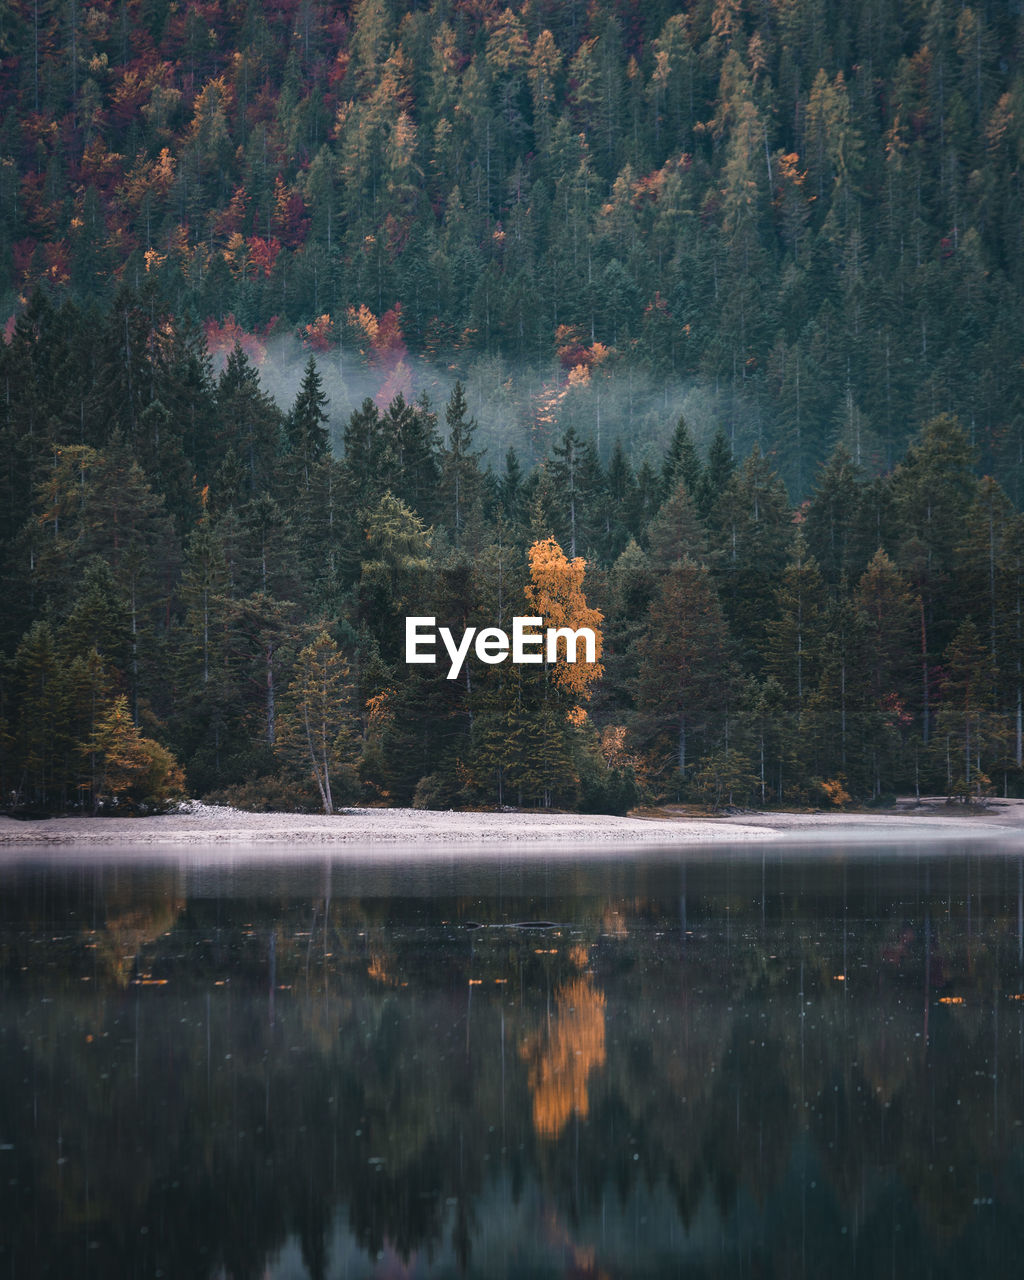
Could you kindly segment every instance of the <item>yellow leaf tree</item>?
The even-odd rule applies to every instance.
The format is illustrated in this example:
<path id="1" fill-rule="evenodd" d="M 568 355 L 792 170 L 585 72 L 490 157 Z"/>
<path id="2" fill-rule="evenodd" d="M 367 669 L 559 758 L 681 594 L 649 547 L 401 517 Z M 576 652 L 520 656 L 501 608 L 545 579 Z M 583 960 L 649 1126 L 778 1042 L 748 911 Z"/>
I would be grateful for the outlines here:
<path id="1" fill-rule="evenodd" d="M 601 663 L 603 614 L 599 610 L 588 606 L 583 588 L 585 561 L 581 556 L 568 561 L 556 539 L 550 537 L 534 543 L 529 549 L 530 581 L 525 588 L 527 602 L 534 615 L 543 617 L 545 627 L 577 629 L 588 627 L 594 631 L 596 647 L 596 662 L 567 662 L 564 648 L 551 670 L 552 681 L 556 687 L 574 698 L 577 702 L 589 700 L 593 684 L 603 676 L 604 669 Z"/>
<path id="2" fill-rule="evenodd" d="M 102 799 L 110 799 L 116 804 L 139 802 L 148 807 L 161 807 L 184 794 L 184 775 L 173 755 L 158 743 L 141 735 L 133 721 L 127 698 L 123 695 L 116 698 L 102 717 L 84 749 L 95 765 L 93 784 L 94 802 L 98 806 Z"/>
<path id="3" fill-rule="evenodd" d="M 602 676 L 601 654 L 603 614 L 588 606 L 583 588 L 585 561 L 581 558 L 567 559 L 557 541 L 551 537 L 535 542 L 528 550 L 530 577 L 525 593 L 531 615 L 541 617 L 545 627 L 575 631 L 587 626 L 595 633 L 594 662 L 567 661 L 567 643 L 561 642 L 554 662 L 548 663 L 546 645 L 543 673 L 538 666 L 521 670 L 513 712 L 505 727 L 513 757 L 508 776 L 519 792 L 536 793 L 547 808 L 558 793 L 574 793 L 579 781 L 576 761 L 581 735 L 587 728 L 587 715 L 581 704 L 590 698 L 593 684 Z"/>
<path id="4" fill-rule="evenodd" d="M 348 665 L 334 641 L 324 630 L 298 654 L 295 677 L 289 686 L 287 706 L 282 716 L 275 748 L 278 754 L 299 764 L 304 770 L 308 769 L 316 783 L 325 815 L 333 814 L 338 776 L 343 774 L 355 741 L 355 724 L 351 709 L 351 690 Z"/>

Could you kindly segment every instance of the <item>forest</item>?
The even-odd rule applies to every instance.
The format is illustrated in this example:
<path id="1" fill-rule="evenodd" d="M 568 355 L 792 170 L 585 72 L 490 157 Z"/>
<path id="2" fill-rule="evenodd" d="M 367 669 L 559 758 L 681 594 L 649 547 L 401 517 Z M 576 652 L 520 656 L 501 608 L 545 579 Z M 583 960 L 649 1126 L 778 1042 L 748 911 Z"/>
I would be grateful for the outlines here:
<path id="1" fill-rule="evenodd" d="M 0 13 L 0 396 L 0 787 L 6 799 L 46 809 L 152 809 L 183 793 L 261 807 L 331 809 L 349 802 L 550 805 L 608 811 L 667 799 L 721 805 L 879 803 L 900 789 L 970 796 L 1022 790 L 1024 394 L 1020 169 L 1024 148 L 1021 18 L 1012 4 L 716 0 L 712 3 L 318 3 L 13 2 Z M 403 618 L 423 613 L 454 629 L 498 625 L 529 611 L 600 631 L 599 666 L 525 669 L 469 661 L 459 681 L 402 662 Z"/>
<path id="2" fill-rule="evenodd" d="M 263 390 L 258 368 L 238 345 L 215 376 L 202 332 L 125 291 L 102 318 L 35 296 L 0 353 L 6 412 L 2 465 L 4 558 L 0 762 L 4 794 L 50 809 L 161 805 L 182 792 L 258 807 L 332 809 L 355 799 L 433 806 L 513 803 L 621 812 L 644 799 L 726 804 L 837 804 L 887 799 L 897 788 L 969 796 L 1021 788 L 1024 681 L 1024 522 L 995 478 L 977 475 L 977 449 L 952 415 L 927 420 L 890 474 L 870 476 L 840 442 L 815 477 L 810 497 L 794 508 L 772 463 L 757 447 L 738 460 L 721 428 L 703 453 L 680 418 L 662 459 L 634 466 L 619 440 L 604 464 L 592 442 L 568 426 L 532 468 L 510 448 L 498 467 L 482 461 L 461 382 L 441 406 L 396 395 L 383 410 L 370 398 L 343 424 L 340 457 L 330 447 L 330 409 L 312 352 L 293 402 L 284 410 Z M 510 624 L 525 613 L 552 625 L 591 626 L 600 638 L 597 664 L 489 665 L 470 655 L 454 682 L 443 665 L 405 664 L 405 617 L 428 615 L 453 631 Z"/>

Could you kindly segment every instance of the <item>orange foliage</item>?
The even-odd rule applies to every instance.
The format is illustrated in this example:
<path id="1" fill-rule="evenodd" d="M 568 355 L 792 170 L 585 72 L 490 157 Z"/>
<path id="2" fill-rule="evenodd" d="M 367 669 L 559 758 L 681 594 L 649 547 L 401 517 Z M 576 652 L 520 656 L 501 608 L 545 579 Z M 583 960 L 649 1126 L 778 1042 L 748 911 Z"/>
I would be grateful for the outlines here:
<path id="1" fill-rule="evenodd" d="M 233 314 L 229 314 L 221 324 L 212 318 L 205 321 L 204 328 L 210 357 L 215 360 L 219 357 L 224 361 L 236 345 L 240 346 L 252 363 L 259 365 L 265 360 L 267 352 L 265 339 L 275 324 L 275 316 L 261 334 L 250 333 L 242 329 Z"/>
<path id="2" fill-rule="evenodd" d="M 44 277 L 53 284 L 66 284 L 70 278 L 70 260 L 67 241 L 63 239 L 53 242 L 42 245 L 45 265 Z"/>
<path id="3" fill-rule="evenodd" d="M 304 242 L 310 225 L 306 212 L 306 206 L 300 194 L 287 186 L 279 173 L 275 180 L 274 204 L 272 218 L 272 228 L 277 238 L 289 249 L 296 249 Z"/>
<path id="4" fill-rule="evenodd" d="M 117 190 L 117 195 L 135 209 L 149 196 L 164 198 L 168 195 L 175 177 L 175 160 L 169 149 L 165 147 L 160 152 L 156 160 L 148 160 L 144 155 L 140 156 L 136 163 Z"/>
<path id="5" fill-rule="evenodd" d="M 367 700 L 365 706 L 368 731 L 373 732 L 379 732 L 393 721 L 394 713 L 391 702 L 395 690 L 385 689 L 380 693 L 372 696 Z"/>
<path id="6" fill-rule="evenodd" d="M 358 308 L 349 307 L 346 314 L 349 321 L 354 327 L 361 331 L 370 344 L 374 343 L 378 330 L 378 322 L 375 316 L 365 304 L 361 304 Z"/>
<path id="7" fill-rule="evenodd" d="M 607 725 L 602 729 L 599 742 L 599 751 L 609 769 L 632 769 L 636 778 L 642 782 L 646 780 L 649 767 L 643 756 L 629 751 L 627 747 L 627 730 L 625 726 Z"/>
<path id="8" fill-rule="evenodd" d="M 581 368 L 588 371 L 608 359 L 613 349 L 598 341 L 587 344 L 576 326 L 559 325 L 555 333 L 555 346 L 562 368 L 572 371 Z"/>
<path id="9" fill-rule="evenodd" d="M 827 779 L 821 782 L 820 787 L 830 802 L 837 807 L 841 808 L 850 803 L 851 797 L 845 787 L 845 779 L 841 776 L 834 779 Z"/>
<path id="10" fill-rule="evenodd" d="M 214 220 L 214 231 L 219 236 L 228 236 L 239 231 L 245 219 L 249 198 L 244 186 L 239 186 L 235 190 L 227 206 Z"/>
<path id="11" fill-rule="evenodd" d="M 585 562 L 581 556 L 569 561 L 556 540 L 552 537 L 535 543 L 528 550 L 531 580 L 524 590 L 531 613 L 543 617 L 545 627 L 578 629 L 585 626 L 594 630 L 596 642 L 596 661 L 592 664 L 579 660 L 571 664 L 560 657 L 552 670 L 555 685 L 582 700 L 590 699 L 590 686 L 604 674 L 601 663 L 603 615 L 600 610 L 588 607 L 583 589 Z"/>
<path id="12" fill-rule="evenodd" d="M 381 365 L 396 364 L 402 361 L 408 352 L 401 330 L 401 303 L 396 303 L 394 307 L 385 312 L 381 317 L 373 344 L 376 355 Z"/>
<path id="13" fill-rule="evenodd" d="M 569 391 L 568 383 L 563 385 L 555 384 L 547 384 L 538 397 L 536 409 L 536 418 L 539 430 L 537 434 L 541 437 L 541 444 L 547 438 L 556 422 L 558 410 Z"/>
<path id="14" fill-rule="evenodd" d="M 408 401 L 412 394 L 411 371 L 405 361 L 407 350 L 401 328 L 401 303 L 396 303 L 394 307 L 383 313 L 379 319 L 364 304 L 357 308 L 349 307 L 346 314 L 349 323 L 364 335 L 369 345 L 368 357 L 370 366 L 384 373 L 384 381 L 375 398 L 378 405 L 383 408 L 390 404 L 397 394 L 402 394 Z"/>
<path id="15" fill-rule="evenodd" d="M 320 353 L 326 352 L 335 340 L 334 323 L 331 316 L 325 313 L 303 327 L 301 333 L 303 345 L 306 349 Z"/>
<path id="16" fill-rule="evenodd" d="M 388 970 L 386 958 L 379 954 L 371 952 L 371 962 L 367 969 L 368 976 L 375 981 L 387 986 L 399 986 L 398 980 L 391 975 Z"/>
<path id="17" fill-rule="evenodd" d="M 84 148 L 81 164 L 81 173 L 84 184 L 92 183 L 101 191 L 108 189 L 122 176 L 124 156 L 119 153 L 107 151 L 101 138 L 96 136 Z"/>
<path id="18" fill-rule="evenodd" d="M 529 1065 L 528 1080 L 533 1100 L 533 1121 L 536 1132 L 543 1138 L 556 1139 L 573 1114 L 585 1119 L 589 1111 L 588 1080 L 591 1071 L 605 1064 L 605 996 L 595 988 L 589 974 L 565 984 L 557 992 L 555 1013 L 545 1027 L 527 1039 L 521 1047 L 521 1056 Z"/>
<path id="19" fill-rule="evenodd" d="M 281 248 L 281 242 L 275 237 L 263 238 L 254 236 L 249 238 L 247 243 L 248 247 L 249 261 L 256 271 L 261 273 L 266 277 L 270 276 Z"/>

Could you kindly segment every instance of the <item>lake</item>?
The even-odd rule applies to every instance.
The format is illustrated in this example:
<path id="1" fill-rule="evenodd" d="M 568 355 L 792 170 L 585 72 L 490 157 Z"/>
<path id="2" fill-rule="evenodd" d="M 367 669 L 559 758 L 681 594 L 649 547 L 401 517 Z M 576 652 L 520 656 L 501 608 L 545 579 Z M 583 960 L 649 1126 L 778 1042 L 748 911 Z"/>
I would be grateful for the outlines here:
<path id="1" fill-rule="evenodd" d="M 1015 1270 L 1024 1250 L 1024 856 L 996 845 L 812 846 L 808 842 L 681 851 L 504 854 L 259 852 L 5 853 L 0 874 L 0 1276 L 22 1277 L 703 1276 L 959 1276 Z"/>

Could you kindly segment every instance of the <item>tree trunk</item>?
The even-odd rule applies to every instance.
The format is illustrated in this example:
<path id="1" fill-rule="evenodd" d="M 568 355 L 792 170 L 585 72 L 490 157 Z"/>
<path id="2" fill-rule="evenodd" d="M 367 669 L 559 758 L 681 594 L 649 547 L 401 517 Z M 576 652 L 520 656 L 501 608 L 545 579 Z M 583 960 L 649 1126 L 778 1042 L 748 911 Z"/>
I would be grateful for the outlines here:
<path id="1" fill-rule="evenodd" d="M 266 721 L 267 741 L 269 746 L 274 747 L 276 736 L 275 690 L 274 683 L 273 658 L 275 648 L 272 643 L 267 643 L 265 650 L 266 672 Z"/>
<path id="2" fill-rule="evenodd" d="M 930 736 L 929 691 L 927 652 L 927 637 L 924 598 L 922 594 L 919 598 L 921 637 L 921 658 L 923 701 L 922 722 L 922 734 L 924 745 L 928 744 Z"/>

